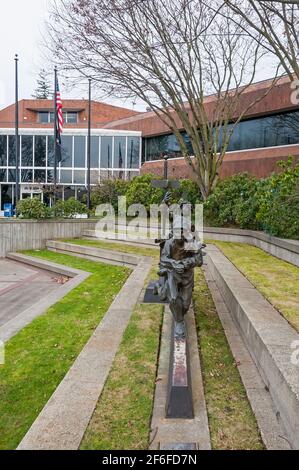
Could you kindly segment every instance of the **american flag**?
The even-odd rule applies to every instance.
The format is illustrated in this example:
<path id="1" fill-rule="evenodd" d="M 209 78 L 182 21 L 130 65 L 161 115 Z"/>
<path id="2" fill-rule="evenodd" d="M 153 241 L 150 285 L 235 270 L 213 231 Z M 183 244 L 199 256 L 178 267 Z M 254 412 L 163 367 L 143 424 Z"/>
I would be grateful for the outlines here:
<path id="1" fill-rule="evenodd" d="M 56 83 L 56 132 L 56 136 L 55 138 L 56 142 L 57 162 L 61 162 L 62 158 L 61 145 L 61 135 L 63 131 L 63 125 L 64 123 L 63 118 L 62 103 L 58 80 L 57 78 Z"/>
<path id="2" fill-rule="evenodd" d="M 60 93 L 58 80 L 57 78 L 56 89 L 56 103 L 57 121 L 57 125 L 59 133 L 60 134 L 62 134 L 63 130 L 63 123 L 64 125 L 63 117 L 62 106 L 61 95 Z"/>

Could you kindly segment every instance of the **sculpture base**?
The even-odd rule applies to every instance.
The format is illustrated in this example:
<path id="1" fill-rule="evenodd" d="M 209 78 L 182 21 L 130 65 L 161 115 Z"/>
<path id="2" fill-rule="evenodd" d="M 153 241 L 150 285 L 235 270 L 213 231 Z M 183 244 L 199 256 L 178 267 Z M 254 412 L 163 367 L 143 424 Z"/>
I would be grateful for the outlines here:
<path id="1" fill-rule="evenodd" d="M 166 405 L 166 418 L 173 418 L 190 419 L 194 418 L 190 366 L 187 336 L 187 331 L 185 337 L 176 337 L 174 333 L 174 322 L 173 320 L 172 327 L 169 374 L 168 385 L 168 393 Z"/>
<path id="2" fill-rule="evenodd" d="M 156 304 L 154 303 L 163 304 L 168 304 L 168 300 L 162 301 L 159 296 L 153 291 L 155 290 L 154 288 L 157 281 L 151 281 L 146 289 L 144 298 L 143 303 Z"/>

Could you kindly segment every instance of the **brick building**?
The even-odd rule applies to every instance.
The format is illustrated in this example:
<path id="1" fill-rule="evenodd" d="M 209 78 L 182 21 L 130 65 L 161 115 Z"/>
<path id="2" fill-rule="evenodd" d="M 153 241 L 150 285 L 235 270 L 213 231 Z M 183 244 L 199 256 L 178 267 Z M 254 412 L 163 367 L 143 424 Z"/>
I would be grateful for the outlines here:
<path id="1" fill-rule="evenodd" d="M 263 99 L 255 104 L 237 126 L 233 135 L 221 169 L 221 176 L 223 177 L 246 171 L 259 177 L 265 177 L 277 169 L 277 162 L 290 156 L 299 157 L 299 105 L 293 104 L 290 96 L 294 96 L 294 89 L 291 89 L 289 78 L 281 78 Z M 118 129 L 137 130 L 141 132 L 143 139 L 142 166 L 141 171 L 144 173 L 149 172 L 162 175 L 163 171 L 163 163 L 160 158 L 165 151 L 175 158 L 169 161 L 170 175 L 177 178 L 190 177 L 190 170 L 184 159 L 180 158 L 179 148 L 176 139 L 169 131 L 164 123 L 152 111 L 105 124 L 104 129 Z M 239 108 L 243 108 L 265 94 L 265 90 L 269 88 L 270 81 L 263 81 L 250 86 L 242 96 Z M 208 115 L 217 103 L 215 96 L 209 96 L 204 99 Z"/>
<path id="2" fill-rule="evenodd" d="M 162 174 L 163 169 L 162 154 L 167 153 L 174 157 L 169 162 L 170 175 L 177 178 L 191 177 L 190 170 L 181 156 L 177 142 L 165 124 L 152 112 L 140 113 L 127 109 L 93 101 L 92 108 L 91 182 L 95 185 L 103 178 L 113 177 L 130 179 L 141 171 Z M 294 90 L 290 86 L 289 79 L 285 77 L 262 99 L 255 104 L 237 126 L 234 132 L 221 169 L 222 177 L 246 171 L 259 177 L 265 177 L 277 169 L 277 162 L 290 156 L 299 157 L 299 105 L 293 103 Z M 21 100 L 19 104 L 20 148 L 20 186 L 22 198 L 38 195 L 48 203 L 45 188 L 53 186 L 53 142 L 53 100 Z M 65 125 L 62 140 L 62 159 L 58 171 L 58 183 L 61 189 L 61 198 L 74 196 L 80 199 L 86 190 L 87 172 L 87 128 L 88 102 L 84 100 L 63 100 Z M 0 111 L 0 206 L 2 210 L 4 202 L 14 202 L 14 191 L 16 175 L 14 124 L 15 107 L 12 105 Z M 265 94 L 270 82 L 262 81 L 247 88 L 240 103 L 240 109 Z M 205 102 L 208 115 L 217 104 L 216 96 L 206 96 Z M 181 130 L 188 144 L 188 138 L 182 126 Z"/>
<path id="3" fill-rule="evenodd" d="M 20 198 L 38 196 L 47 203 L 51 204 L 51 186 L 53 186 L 54 168 L 54 133 L 53 129 L 54 115 L 53 109 L 54 105 L 53 100 L 21 100 L 19 104 L 19 123 L 20 145 L 19 164 Z M 138 131 L 103 129 L 107 123 L 119 119 L 131 117 L 140 114 L 131 110 L 94 101 L 91 106 L 92 117 L 91 146 L 91 184 L 96 185 L 100 178 L 117 177 L 129 179 L 138 174 L 141 162 L 141 133 Z M 62 139 L 62 159 L 58 169 L 58 175 L 59 197 L 64 199 L 72 196 L 81 199 L 86 191 L 87 175 L 87 138 L 88 116 L 88 100 L 63 100 L 64 128 Z M 16 162 L 15 118 L 15 104 L 0 111 L 0 211 L 6 202 L 15 202 Z"/>

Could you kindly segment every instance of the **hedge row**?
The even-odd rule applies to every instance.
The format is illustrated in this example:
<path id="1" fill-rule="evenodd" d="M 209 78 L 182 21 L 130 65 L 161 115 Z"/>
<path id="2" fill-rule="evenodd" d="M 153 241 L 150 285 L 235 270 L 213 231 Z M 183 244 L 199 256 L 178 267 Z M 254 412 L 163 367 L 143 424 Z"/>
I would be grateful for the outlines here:
<path id="1" fill-rule="evenodd" d="M 205 225 L 224 226 L 236 226 L 245 229 L 261 230 L 278 237 L 299 239 L 299 162 L 295 163 L 291 157 L 288 161 L 278 162 L 281 172 L 259 180 L 247 174 L 236 175 L 220 181 L 214 191 L 204 203 Z"/>

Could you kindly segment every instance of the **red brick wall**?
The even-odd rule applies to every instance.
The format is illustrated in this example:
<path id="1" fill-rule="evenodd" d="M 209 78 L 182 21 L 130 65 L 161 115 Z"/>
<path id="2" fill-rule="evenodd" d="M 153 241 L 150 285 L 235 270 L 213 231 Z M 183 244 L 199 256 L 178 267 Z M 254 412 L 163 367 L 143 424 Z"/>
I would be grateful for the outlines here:
<path id="1" fill-rule="evenodd" d="M 220 173 L 222 178 L 234 175 L 238 173 L 247 172 L 259 178 L 265 177 L 277 170 L 277 162 L 281 160 L 285 160 L 291 155 L 298 159 L 299 159 L 299 145 L 294 146 L 290 146 L 252 150 L 239 152 L 231 152 L 227 153 L 224 159 Z M 180 158 L 181 159 L 169 159 L 169 176 L 175 178 L 192 178 L 192 173 L 190 167 L 186 164 L 185 160 Z M 163 161 L 156 161 L 154 162 L 146 162 L 141 169 L 141 174 L 151 173 L 163 176 Z"/>
<path id="2" fill-rule="evenodd" d="M 54 124 L 42 124 L 38 122 L 38 111 L 52 111 L 54 106 L 53 101 L 51 100 L 21 100 L 19 103 L 19 123 L 20 127 L 29 128 L 52 128 Z M 105 125 L 109 122 L 128 117 L 140 114 L 129 109 L 128 109 L 93 101 L 91 110 L 92 120 L 92 127 L 97 128 L 103 127 Z M 65 128 L 83 128 L 88 126 L 88 100 L 63 100 L 63 104 L 64 110 L 71 111 L 76 111 L 79 113 L 78 120 L 78 124 L 65 124 Z M 0 128 L 14 127 L 15 119 L 15 105 L 12 105 L 0 111 Z"/>

